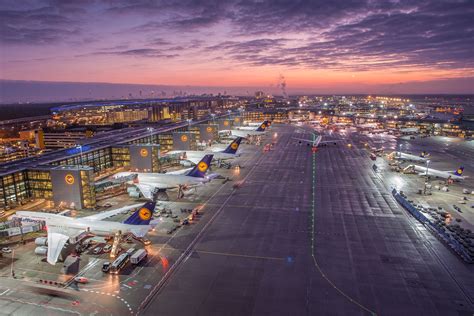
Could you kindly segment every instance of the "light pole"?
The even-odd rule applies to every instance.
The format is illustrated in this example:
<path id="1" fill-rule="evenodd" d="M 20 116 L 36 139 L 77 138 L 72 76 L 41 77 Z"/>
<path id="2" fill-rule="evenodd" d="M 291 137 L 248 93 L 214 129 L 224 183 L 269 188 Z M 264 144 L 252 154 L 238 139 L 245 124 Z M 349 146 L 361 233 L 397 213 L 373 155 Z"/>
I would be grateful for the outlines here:
<path id="1" fill-rule="evenodd" d="M 399 159 L 401 156 L 401 152 L 402 144 L 399 144 L 398 147 L 399 148 L 398 155 Z"/>
<path id="2" fill-rule="evenodd" d="M 153 128 L 152 127 L 148 127 L 147 130 L 149 131 L 150 135 L 150 144 L 154 143 L 153 142 L 152 137 Z"/>
<path id="3" fill-rule="evenodd" d="M 83 160 L 82 156 L 83 152 L 82 145 L 77 145 L 76 148 L 80 150 L 80 165 L 81 165 L 83 164 Z M 79 170 L 79 165 L 78 168 Z"/>
<path id="4" fill-rule="evenodd" d="M 426 163 L 426 176 L 428 179 L 428 172 L 429 168 L 430 160 L 427 160 Z"/>
<path id="5" fill-rule="evenodd" d="M 14 250 L 12 250 L 11 265 L 11 275 L 14 279 L 15 278 L 14 267 Z"/>
<path id="6" fill-rule="evenodd" d="M 187 119 L 188 125 L 188 131 L 190 131 L 190 125 L 192 121 L 192 119 Z"/>

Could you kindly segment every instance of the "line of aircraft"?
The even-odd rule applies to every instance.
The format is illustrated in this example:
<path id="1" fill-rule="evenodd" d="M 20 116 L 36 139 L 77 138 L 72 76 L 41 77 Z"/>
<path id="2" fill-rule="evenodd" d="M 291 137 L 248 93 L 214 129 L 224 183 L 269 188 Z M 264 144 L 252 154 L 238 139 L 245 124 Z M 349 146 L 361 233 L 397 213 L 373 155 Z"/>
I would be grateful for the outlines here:
<path id="1" fill-rule="evenodd" d="M 178 198 L 184 197 L 184 190 L 202 185 L 216 178 L 218 174 L 206 174 L 214 158 L 221 160 L 235 159 L 240 156 L 237 152 L 241 142 L 245 137 L 264 134 L 266 129 L 270 124 L 269 120 L 258 124 L 257 128 L 253 127 L 230 130 L 231 134 L 237 137 L 222 151 L 185 151 L 186 159 L 194 163 L 194 167 L 179 171 L 164 173 L 119 172 L 112 177 L 116 179 L 125 177 L 133 179 L 132 183 L 139 189 L 143 196 L 152 201 L 144 203 L 136 204 L 123 207 L 89 216 L 78 218 L 69 217 L 61 214 L 54 214 L 41 212 L 19 211 L 12 217 L 25 221 L 36 221 L 45 222 L 47 229 L 47 237 L 40 237 L 35 240 L 37 246 L 36 253 L 46 253 L 48 264 L 56 264 L 62 251 L 67 244 L 74 244 L 82 237 L 86 235 L 99 236 L 115 236 L 119 238 L 124 235 L 130 234 L 137 238 L 143 238 L 155 225 L 152 219 L 156 204 L 154 195 L 158 190 L 178 189 Z M 106 221 L 107 218 L 132 211 L 132 215 L 122 222 Z M 181 153 L 177 151 L 169 154 Z"/>
<path id="2" fill-rule="evenodd" d="M 227 148 L 223 150 L 209 151 L 187 151 L 189 150 L 172 151 L 168 152 L 168 155 L 179 154 L 183 154 L 183 159 L 187 160 L 196 164 L 207 154 L 212 154 L 214 159 L 219 160 L 226 160 L 233 159 L 240 156 L 237 152 L 243 137 L 237 137 L 229 144 Z"/>
<path id="3" fill-rule="evenodd" d="M 127 172 L 121 172 L 114 175 L 114 178 L 118 179 L 120 178 L 134 176 L 133 184 L 139 189 L 144 197 L 148 199 L 152 199 L 157 190 L 178 189 L 178 197 L 181 198 L 184 190 L 201 185 L 210 181 L 219 175 L 214 174 L 208 175 L 206 173 L 210 166 L 214 155 L 212 154 L 205 154 L 203 158 L 192 168 L 173 172 L 163 173 L 149 173 Z"/>

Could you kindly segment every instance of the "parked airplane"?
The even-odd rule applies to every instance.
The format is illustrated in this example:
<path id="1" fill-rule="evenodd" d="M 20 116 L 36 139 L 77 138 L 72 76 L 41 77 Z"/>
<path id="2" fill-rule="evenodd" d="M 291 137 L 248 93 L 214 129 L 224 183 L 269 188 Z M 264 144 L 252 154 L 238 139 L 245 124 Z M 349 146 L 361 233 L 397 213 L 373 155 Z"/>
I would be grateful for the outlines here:
<path id="1" fill-rule="evenodd" d="M 315 137 L 314 138 L 315 134 L 313 134 L 313 140 L 306 139 L 294 137 L 292 138 L 300 141 L 298 142 L 300 143 L 303 141 L 307 142 L 307 143 L 313 147 L 317 147 L 321 145 L 325 145 L 329 143 L 331 143 L 335 144 L 341 140 L 326 141 L 322 141 L 322 135 L 319 135 Z"/>
<path id="2" fill-rule="evenodd" d="M 35 240 L 35 243 L 43 248 L 47 245 L 47 262 L 53 265 L 56 263 L 63 248 L 68 241 L 74 244 L 73 240 L 85 233 L 100 236 L 109 236 L 117 233 L 126 234 L 130 233 L 139 238 L 144 237 L 152 227 L 150 223 L 156 202 L 148 202 L 144 204 L 137 204 L 93 215 L 80 218 L 67 217 L 63 215 L 40 212 L 19 211 L 13 216 L 23 220 L 44 221 L 47 228 L 47 238 L 40 237 Z M 104 221 L 103 219 L 128 211 L 135 208 L 138 208 L 128 219 L 121 223 L 120 222 Z"/>
<path id="3" fill-rule="evenodd" d="M 230 130 L 230 131 L 233 136 L 242 137 L 254 136 L 263 135 L 267 127 L 267 121 L 264 121 L 259 127 L 255 129 L 253 126 L 250 130 L 243 129 L 245 130 L 238 129 L 234 129 Z"/>
<path id="4" fill-rule="evenodd" d="M 265 124 L 267 128 L 270 127 L 271 123 L 270 121 L 266 120 L 260 123 L 250 122 L 246 125 L 249 125 L 247 126 L 238 127 L 238 129 L 243 130 L 255 130 L 255 128 L 261 126 L 263 124 Z"/>
<path id="5" fill-rule="evenodd" d="M 387 156 L 391 159 L 418 162 L 425 162 L 428 160 L 429 154 L 423 151 L 420 156 L 410 154 L 401 152 L 399 151 L 394 151 Z"/>
<path id="6" fill-rule="evenodd" d="M 430 168 L 425 166 L 411 165 L 404 169 L 412 168 L 417 173 L 421 176 L 429 176 L 437 178 L 450 179 L 457 181 L 465 180 L 466 176 L 462 176 L 463 170 L 464 172 L 464 167 L 460 167 L 455 171 L 442 171 Z"/>
<path id="7" fill-rule="evenodd" d="M 213 158 L 213 154 L 206 154 L 191 170 L 187 170 L 175 172 L 170 172 L 165 174 L 159 173 L 147 173 L 125 172 L 121 172 L 114 175 L 114 178 L 128 177 L 131 175 L 136 175 L 134 182 L 145 198 L 152 199 L 155 191 L 161 189 L 169 189 L 178 188 L 178 196 L 180 199 L 183 195 L 183 190 L 192 187 L 203 184 L 212 180 L 216 176 L 214 175 L 206 176 L 206 172 L 210 165 Z"/>
<path id="8" fill-rule="evenodd" d="M 224 160 L 233 159 L 239 156 L 237 153 L 237 151 L 243 138 L 238 136 L 235 140 L 230 143 L 226 149 L 212 152 L 208 151 L 188 151 L 184 150 L 178 151 L 172 151 L 167 154 L 183 154 L 183 160 L 187 160 L 192 162 L 196 164 L 207 154 L 213 154 L 213 158 L 219 160 Z"/>

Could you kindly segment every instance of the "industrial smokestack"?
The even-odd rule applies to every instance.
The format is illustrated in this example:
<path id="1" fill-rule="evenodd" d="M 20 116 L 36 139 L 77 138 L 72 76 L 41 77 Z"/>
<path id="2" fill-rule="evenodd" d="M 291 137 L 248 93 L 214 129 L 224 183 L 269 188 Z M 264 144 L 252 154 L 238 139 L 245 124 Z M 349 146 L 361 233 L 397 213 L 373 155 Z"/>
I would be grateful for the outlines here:
<path id="1" fill-rule="evenodd" d="M 278 81 L 278 86 L 280 89 L 284 99 L 288 99 L 288 95 L 286 91 L 286 86 L 287 86 L 285 77 L 281 74 L 280 75 Z"/>

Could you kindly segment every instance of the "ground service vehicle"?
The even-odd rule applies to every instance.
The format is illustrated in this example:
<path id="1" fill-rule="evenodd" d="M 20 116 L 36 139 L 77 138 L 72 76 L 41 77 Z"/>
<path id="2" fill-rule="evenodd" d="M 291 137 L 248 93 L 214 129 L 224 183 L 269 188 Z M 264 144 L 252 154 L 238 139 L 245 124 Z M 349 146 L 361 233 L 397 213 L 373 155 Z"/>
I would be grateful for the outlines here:
<path id="1" fill-rule="evenodd" d="M 123 267 L 127 264 L 130 258 L 129 254 L 125 253 L 123 253 L 112 263 L 110 269 L 110 273 L 114 274 L 118 274 Z"/>
<path id="2" fill-rule="evenodd" d="M 147 255 L 148 254 L 146 249 L 139 249 L 132 255 L 130 259 L 131 263 L 136 265 L 137 264 L 143 260 Z"/>
<path id="3" fill-rule="evenodd" d="M 104 262 L 102 267 L 102 271 L 104 272 L 108 272 L 110 270 L 111 264 L 110 262 Z"/>

